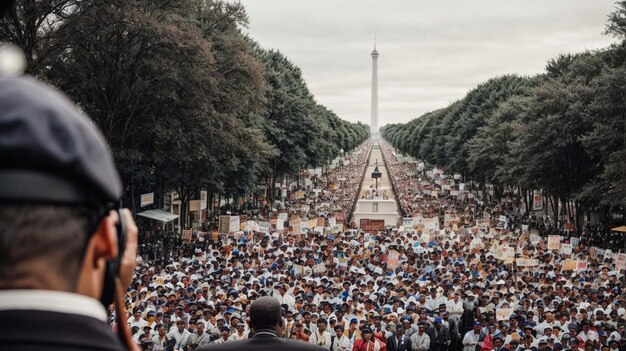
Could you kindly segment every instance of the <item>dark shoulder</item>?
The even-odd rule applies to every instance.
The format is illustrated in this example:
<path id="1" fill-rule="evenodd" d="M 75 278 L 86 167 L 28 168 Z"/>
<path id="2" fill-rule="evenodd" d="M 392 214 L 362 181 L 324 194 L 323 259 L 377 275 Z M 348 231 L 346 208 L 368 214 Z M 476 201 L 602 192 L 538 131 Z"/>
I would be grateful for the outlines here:
<path id="1" fill-rule="evenodd" d="M 236 341 L 232 341 L 221 344 L 212 344 L 196 349 L 198 351 L 220 351 L 241 350 L 245 351 L 250 350 L 267 350 L 271 348 L 271 351 L 296 350 L 297 351 L 328 351 L 328 350 L 320 346 L 315 345 L 302 341 L 279 338 L 251 338 L 246 340 Z"/>

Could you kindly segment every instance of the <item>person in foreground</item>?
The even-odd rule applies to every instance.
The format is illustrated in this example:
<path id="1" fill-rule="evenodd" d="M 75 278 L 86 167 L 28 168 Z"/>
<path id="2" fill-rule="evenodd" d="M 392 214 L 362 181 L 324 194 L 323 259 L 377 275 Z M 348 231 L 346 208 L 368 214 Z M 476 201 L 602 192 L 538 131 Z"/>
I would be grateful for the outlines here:
<path id="1" fill-rule="evenodd" d="M 117 313 L 123 312 L 123 294 L 130 283 L 135 266 L 137 243 L 137 229 L 129 210 L 116 210 L 122 191 L 122 186 L 109 149 L 102 136 L 93 123 L 62 95 L 37 80 L 28 77 L 0 78 L 0 331 L 0 349 L 16 351 L 59 350 L 135 350 L 126 322 L 118 323 L 118 339 L 107 323 L 105 306 L 115 300 Z M 114 260 L 116 265 L 114 269 L 110 268 Z"/>
<path id="2" fill-rule="evenodd" d="M 198 348 L 197 351 L 210 350 L 269 350 L 273 351 L 292 350 L 300 350 L 321 351 L 329 349 L 301 341 L 280 338 L 277 336 L 283 334 L 284 323 L 281 312 L 281 306 L 278 300 L 272 297 L 266 296 L 254 301 L 250 306 L 250 324 L 254 334 L 251 338 L 239 341 L 235 341 L 223 344 L 213 344 Z"/>

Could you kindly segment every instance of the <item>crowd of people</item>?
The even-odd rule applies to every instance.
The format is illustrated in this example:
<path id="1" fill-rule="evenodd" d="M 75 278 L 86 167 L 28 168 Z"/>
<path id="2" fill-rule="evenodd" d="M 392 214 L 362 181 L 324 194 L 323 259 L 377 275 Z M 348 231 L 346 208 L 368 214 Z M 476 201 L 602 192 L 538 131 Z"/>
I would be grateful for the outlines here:
<path id="1" fill-rule="evenodd" d="M 524 223 L 524 218 L 505 207 L 480 203 L 464 189 L 459 189 L 459 181 L 441 171 L 416 172 L 415 164 L 399 163 L 390 145 L 379 139 L 402 212 L 406 215 L 403 226 L 370 233 L 351 227 L 347 220 L 358 194 L 373 141 L 369 140 L 356 150 L 348 164 L 330 170 L 307 189 L 294 189 L 284 203 L 284 209 L 263 209 L 245 214 L 253 221 L 271 221 L 286 212 L 288 219 L 281 230 L 272 225 L 269 231 L 240 231 L 222 235 L 195 235 L 189 243 L 183 245 L 180 238 L 156 234 L 143 239 L 134 282 L 127 294 L 128 324 L 132 327 L 135 340 L 148 350 L 192 350 L 199 346 L 250 338 L 249 305 L 260 296 L 274 296 L 282 305 L 284 320 L 281 337 L 319 345 L 329 350 L 381 351 L 491 351 L 626 350 L 624 280 L 617 254 L 591 245 L 576 237 L 546 238 Z"/>

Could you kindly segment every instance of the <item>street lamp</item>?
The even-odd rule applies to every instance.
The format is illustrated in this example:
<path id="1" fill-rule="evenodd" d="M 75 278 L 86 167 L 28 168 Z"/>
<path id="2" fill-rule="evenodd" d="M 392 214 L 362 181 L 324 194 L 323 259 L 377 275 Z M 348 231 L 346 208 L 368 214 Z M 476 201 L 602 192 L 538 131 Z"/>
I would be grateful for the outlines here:
<path id="1" fill-rule="evenodd" d="M 382 173 L 379 170 L 377 164 L 373 172 L 372 173 L 372 178 L 375 179 L 376 183 L 375 187 L 376 193 L 377 196 L 378 194 L 378 179 L 382 177 Z"/>

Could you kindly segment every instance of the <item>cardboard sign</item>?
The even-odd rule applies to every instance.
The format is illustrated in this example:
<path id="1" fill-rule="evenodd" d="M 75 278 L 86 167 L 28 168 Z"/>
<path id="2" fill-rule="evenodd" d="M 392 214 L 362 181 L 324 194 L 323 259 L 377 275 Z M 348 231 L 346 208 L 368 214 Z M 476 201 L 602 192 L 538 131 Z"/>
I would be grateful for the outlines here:
<path id="1" fill-rule="evenodd" d="M 317 224 L 317 220 L 315 219 L 309 219 L 311 220 L 307 220 L 306 225 L 307 228 L 309 229 L 313 229 Z"/>
<path id="2" fill-rule="evenodd" d="M 270 224 L 269 222 L 259 222 L 259 231 L 264 233 L 269 234 L 271 225 Z"/>
<path id="3" fill-rule="evenodd" d="M 533 199 L 533 211 L 539 211 L 543 210 L 543 204 L 542 195 L 536 194 Z"/>
<path id="4" fill-rule="evenodd" d="M 530 237 L 530 241 L 532 245 L 537 245 L 541 241 L 541 237 L 539 235 L 531 234 Z"/>
<path id="5" fill-rule="evenodd" d="M 500 308 L 496 310 L 496 317 L 497 321 L 509 320 L 510 317 L 513 313 L 513 308 Z"/>
<path id="6" fill-rule="evenodd" d="M 571 271 L 576 269 L 577 265 L 577 261 L 573 260 L 566 260 L 563 262 L 562 269 L 564 271 Z"/>
<path id="7" fill-rule="evenodd" d="M 192 235 L 192 230 L 190 229 L 185 229 L 187 230 L 182 230 L 182 233 L 181 238 L 184 243 L 188 243 L 191 241 Z"/>
<path id="8" fill-rule="evenodd" d="M 617 256 L 615 268 L 615 270 L 619 271 L 622 270 L 626 270 L 626 254 L 624 253 L 619 253 Z"/>
<path id="9" fill-rule="evenodd" d="M 330 217 L 329 219 L 328 217 L 329 228 L 335 228 L 337 227 L 337 223 L 336 218 L 332 217 Z"/>
<path id="10" fill-rule="evenodd" d="M 326 272 L 326 270 L 327 270 L 324 262 L 322 262 L 313 266 L 313 272 L 316 273 L 320 274 Z"/>
<path id="11" fill-rule="evenodd" d="M 218 229 L 219 234 L 228 234 L 230 231 L 231 216 L 230 216 L 222 215 L 224 216 L 219 216 Z"/>
<path id="12" fill-rule="evenodd" d="M 388 256 L 387 264 L 387 268 L 394 269 L 396 269 L 399 265 L 399 261 L 400 255 L 398 251 L 394 250 L 390 250 Z"/>
<path id="13" fill-rule="evenodd" d="M 548 238 L 548 250 L 559 250 L 561 245 L 560 241 L 561 237 L 557 235 L 549 235 Z"/>
<path id="14" fill-rule="evenodd" d="M 572 246 L 573 245 L 564 243 L 562 244 L 561 245 L 561 253 L 565 255 L 571 255 L 572 253 Z"/>
<path id="15" fill-rule="evenodd" d="M 524 258 L 518 258 L 516 261 L 516 265 L 519 267 L 534 267 L 539 265 L 539 261 L 538 259 Z"/>
<path id="16" fill-rule="evenodd" d="M 316 227 L 325 227 L 325 218 L 321 217 L 319 217 L 317 218 Z"/>
<path id="17" fill-rule="evenodd" d="M 596 247 L 591 247 L 589 253 L 590 258 L 596 260 L 598 259 L 598 248 Z"/>
<path id="18" fill-rule="evenodd" d="M 231 216 L 230 219 L 230 230 L 228 231 L 233 232 L 239 231 L 241 230 L 240 217 L 238 216 Z"/>

